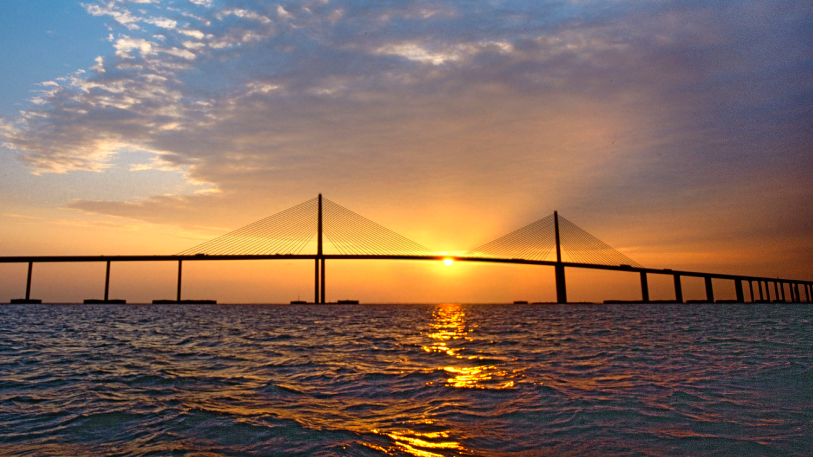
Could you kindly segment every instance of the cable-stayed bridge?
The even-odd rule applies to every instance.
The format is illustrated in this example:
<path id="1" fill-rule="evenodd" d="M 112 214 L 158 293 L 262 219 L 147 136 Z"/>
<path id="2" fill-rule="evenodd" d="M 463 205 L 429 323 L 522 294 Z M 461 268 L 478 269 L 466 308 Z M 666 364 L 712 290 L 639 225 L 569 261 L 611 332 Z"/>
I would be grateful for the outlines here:
<path id="1" fill-rule="evenodd" d="M 745 302 L 744 283 L 748 284 L 751 301 L 813 302 L 813 282 L 799 280 L 646 268 L 561 216 L 557 212 L 458 256 L 451 256 L 434 251 L 321 196 L 315 198 L 173 255 L 69 256 L 34 256 L 0 257 L 0 263 L 28 263 L 28 270 L 25 298 L 10 300 L 14 303 L 39 303 L 30 297 L 33 263 L 68 262 L 106 262 L 104 298 L 85 302 L 123 302 L 109 299 L 110 267 L 112 262 L 178 261 L 178 273 L 176 302 L 181 303 L 182 267 L 184 261 L 299 259 L 314 260 L 314 303 L 326 303 L 326 261 L 339 259 L 458 261 L 552 266 L 554 270 L 557 303 L 567 303 L 566 269 L 576 268 L 636 272 L 640 274 L 641 302 L 649 302 L 648 274 L 671 275 L 674 280 L 675 302 L 684 302 L 681 277 L 697 277 L 705 279 L 705 302 L 714 302 L 713 278 L 734 281 L 737 302 Z M 756 283 L 758 298 L 753 290 Z"/>

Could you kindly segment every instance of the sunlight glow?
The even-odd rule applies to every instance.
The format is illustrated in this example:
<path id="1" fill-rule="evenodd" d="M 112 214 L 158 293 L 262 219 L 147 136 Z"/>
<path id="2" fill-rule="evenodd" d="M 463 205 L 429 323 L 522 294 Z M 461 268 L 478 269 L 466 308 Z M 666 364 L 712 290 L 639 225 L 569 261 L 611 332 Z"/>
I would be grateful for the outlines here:
<path id="1" fill-rule="evenodd" d="M 443 262 L 446 266 L 450 266 L 454 263 L 453 259 L 449 258 L 445 258 L 443 261 Z"/>

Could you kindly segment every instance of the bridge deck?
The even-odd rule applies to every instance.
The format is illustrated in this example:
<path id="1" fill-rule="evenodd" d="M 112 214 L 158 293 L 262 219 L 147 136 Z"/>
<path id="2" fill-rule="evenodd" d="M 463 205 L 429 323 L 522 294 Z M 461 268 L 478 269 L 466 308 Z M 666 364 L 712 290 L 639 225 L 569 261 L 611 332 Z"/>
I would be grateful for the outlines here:
<path id="1" fill-rule="evenodd" d="M 702 272 L 682 270 L 660 269 L 620 265 L 600 265 L 596 264 L 504 258 L 434 255 L 373 255 L 325 254 L 320 256 L 315 254 L 278 254 L 274 255 L 146 255 L 88 256 L 10 256 L 0 257 L 0 263 L 55 263 L 78 262 L 130 262 L 163 261 L 270 260 L 312 260 L 316 259 L 335 260 L 405 260 L 440 261 L 447 259 L 462 262 L 468 262 L 555 266 L 560 265 L 564 267 L 600 270 L 636 272 L 640 273 L 672 275 L 733 280 L 770 281 L 792 282 L 803 284 L 813 284 L 813 281 L 796 280 L 792 279 Z"/>

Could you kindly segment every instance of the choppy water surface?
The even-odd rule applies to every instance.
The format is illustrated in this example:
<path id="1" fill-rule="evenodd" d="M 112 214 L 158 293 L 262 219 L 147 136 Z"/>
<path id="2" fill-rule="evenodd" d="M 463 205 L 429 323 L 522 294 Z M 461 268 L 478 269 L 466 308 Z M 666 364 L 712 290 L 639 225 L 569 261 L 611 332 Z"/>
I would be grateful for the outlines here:
<path id="1" fill-rule="evenodd" d="M 681 305 L 515 306 L 446 304 L 442 305 L 316 306 L 171 306 L 17 305 L 0 307 L 0 454 L 47 455 L 381 455 L 426 456 L 477 455 L 809 455 L 813 441 L 813 307 L 806 305 Z"/>

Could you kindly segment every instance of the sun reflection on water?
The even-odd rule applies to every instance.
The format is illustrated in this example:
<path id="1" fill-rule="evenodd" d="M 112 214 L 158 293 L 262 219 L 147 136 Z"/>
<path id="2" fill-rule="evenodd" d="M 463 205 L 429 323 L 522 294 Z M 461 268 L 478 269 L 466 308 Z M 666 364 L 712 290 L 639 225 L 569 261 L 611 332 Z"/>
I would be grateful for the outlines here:
<path id="1" fill-rule="evenodd" d="M 428 357 L 422 359 L 426 364 L 423 369 L 425 373 L 443 373 L 443 380 L 425 382 L 428 388 L 461 389 L 470 390 L 483 389 L 494 390 L 513 389 L 519 370 L 506 370 L 500 362 L 504 356 L 495 348 L 484 348 L 482 338 L 477 338 L 478 324 L 467 319 L 466 308 L 458 304 L 442 304 L 434 308 L 428 326 L 421 334 L 424 339 L 421 347 Z M 470 452 L 454 437 L 461 438 L 453 430 L 443 426 L 443 421 L 434 421 L 425 417 L 423 422 L 410 422 L 414 427 L 401 422 L 400 427 L 387 430 L 373 429 L 372 433 L 392 440 L 389 446 L 371 443 L 365 445 L 389 455 L 405 454 L 420 457 L 442 457 L 448 455 L 470 455 Z"/>
<path id="2" fill-rule="evenodd" d="M 406 433 L 392 432 L 384 432 L 377 430 L 372 430 L 373 433 L 379 434 L 391 438 L 395 443 L 399 450 L 418 457 L 442 457 L 444 455 L 429 451 L 425 449 L 439 450 L 443 449 L 448 450 L 465 450 L 458 442 L 452 441 L 430 441 L 428 440 L 447 439 L 450 435 L 446 432 L 432 432 L 428 433 L 408 432 L 409 437 Z M 387 449 L 378 448 L 381 450 L 388 453 Z"/>
<path id="3" fill-rule="evenodd" d="M 439 306 L 433 313 L 434 320 L 431 324 L 431 331 L 425 335 L 432 340 L 430 344 L 423 346 L 424 351 L 444 353 L 456 359 L 471 360 L 477 360 L 483 358 L 478 355 L 462 355 L 466 348 L 459 343 L 463 341 L 475 341 L 471 335 L 477 328 L 476 324 L 467 324 L 465 312 L 459 304 L 445 304 Z M 460 388 L 502 389 L 514 387 L 514 381 L 509 380 L 502 382 L 498 381 L 509 376 L 509 372 L 500 369 L 494 365 L 458 366 L 454 365 L 436 367 L 455 377 L 447 379 L 446 386 Z"/>

